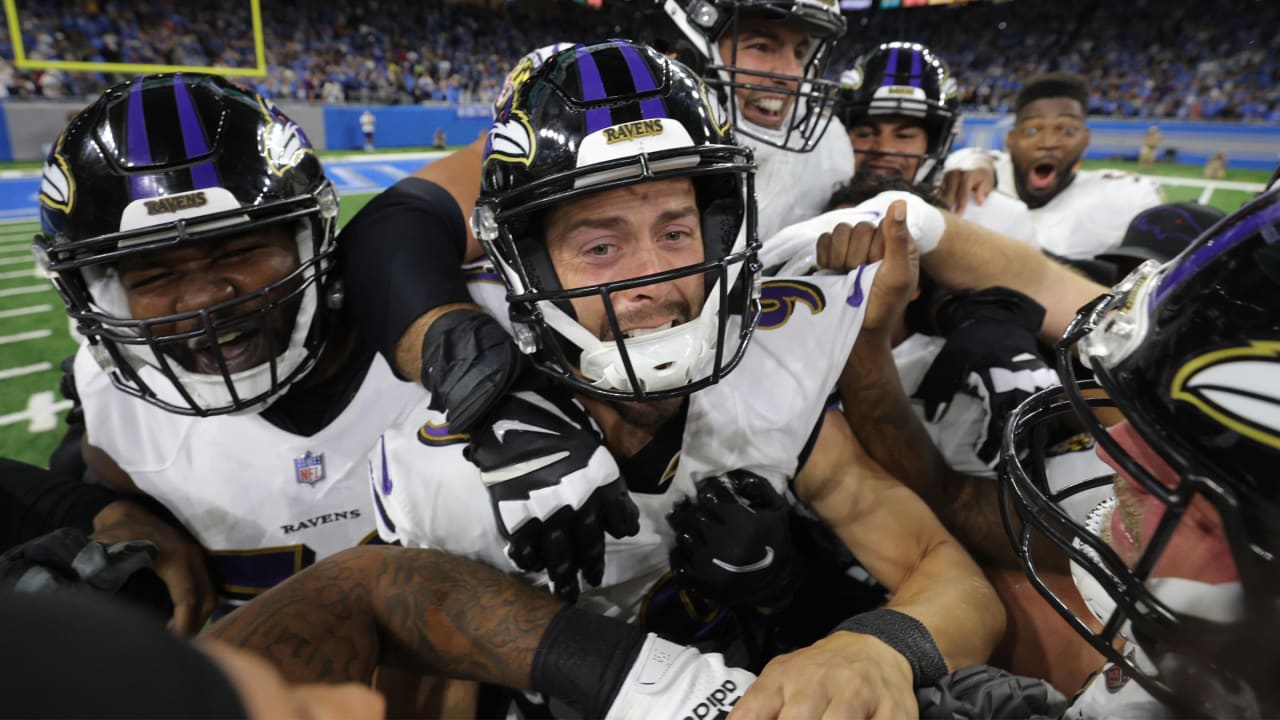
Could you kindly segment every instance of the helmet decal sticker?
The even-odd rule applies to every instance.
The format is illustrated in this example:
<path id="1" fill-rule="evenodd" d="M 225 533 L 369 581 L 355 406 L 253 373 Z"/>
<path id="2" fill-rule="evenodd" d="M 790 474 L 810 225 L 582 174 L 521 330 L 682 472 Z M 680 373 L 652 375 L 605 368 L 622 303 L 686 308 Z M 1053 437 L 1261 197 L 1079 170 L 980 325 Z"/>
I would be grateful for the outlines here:
<path id="1" fill-rule="evenodd" d="M 1171 398 L 1189 403 L 1219 423 L 1258 442 L 1280 449 L 1280 342 L 1258 340 L 1245 346 L 1216 350 L 1197 357 L 1184 364 L 1175 375 L 1171 387 Z"/>

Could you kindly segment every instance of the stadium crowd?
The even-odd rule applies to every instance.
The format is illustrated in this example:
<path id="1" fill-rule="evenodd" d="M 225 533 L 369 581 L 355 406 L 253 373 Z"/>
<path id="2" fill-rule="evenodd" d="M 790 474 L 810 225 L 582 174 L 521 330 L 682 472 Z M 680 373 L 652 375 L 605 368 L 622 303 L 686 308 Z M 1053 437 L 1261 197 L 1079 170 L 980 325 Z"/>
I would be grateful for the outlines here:
<path id="1" fill-rule="evenodd" d="M 1195 0 L 1139 0 L 1129 3 L 1062 3 L 1049 0 L 1020 0 L 1011 3 L 876 11 L 850 15 L 850 31 L 835 52 L 837 70 L 885 38 L 924 42 L 948 57 L 962 91 L 962 109 L 1006 113 L 1026 78 L 1057 68 L 1082 74 L 1090 81 L 1089 115 L 1120 117 L 1280 121 L 1280 39 L 1265 30 L 1280 22 L 1280 5 L 1246 1 L 1247 11 L 1224 13 L 1210 26 L 1186 21 L 1202 12 Z M 528 48 L 541 46 L 563 37 L 660 37 L 667 33 L 653 6 L 640 2 L 608 4 L 602 11 L 569 4 L 556 15 L 522 10 L 515 2 L 499 16 L 487 8 L 393 0 L 349 7 L 267 1 L 262 7 L 268 75 L 240 80 L 268 97 L 340 103 L 491 103 L 512 63 Z M 148 4 L 51 0 L 19 3 L 26 52 L 31 58 L 185 65 L 254 66 L 253 34 L 247 4 L 162 1 Z M 14 69 L 12 45 L 6 28 L 0 30 L 0 97 L 90 97 L 122 77 L 112 74 Z"/>

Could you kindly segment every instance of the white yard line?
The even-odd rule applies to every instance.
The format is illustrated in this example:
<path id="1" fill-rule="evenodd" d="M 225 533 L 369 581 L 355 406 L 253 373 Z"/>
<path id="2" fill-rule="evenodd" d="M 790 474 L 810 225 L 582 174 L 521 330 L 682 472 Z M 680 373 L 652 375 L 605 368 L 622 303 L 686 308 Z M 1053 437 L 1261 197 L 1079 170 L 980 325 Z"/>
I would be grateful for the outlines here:
<path id="1" fill-rule="evenodd" d="M 0 311 L 0 319 L 15 317 L 52 311 L 53 306 L 48 304 L 36 305 L 8 310 Z"/>
<path id="2" fill-rule="evenodd" d="M 0 297 L 5 297 L 50 291 L 54 290 L 53 286 L 47 283 L 34 286 L 25 286 L 13 288 L 0 289 Z"/>
<path id="3" fill-rule="evenodd" d="M 49 431 L 55 429 L 58 424 L 58 417 L 57 413 L 70 408 L 73 403 L 69 400 L 55 400 L 55 394 L 51 391 L 41 391 L 30 396 L 25 410 L 0 416 L 0 427 L 24 421 L 29 421 L 28 431 L 32 433 Z"/>
<path id="4" fill-rule="evenodd" d="M 47 329 L 40 329 L 19 333 L 12 335 L 0 336 L 0 345 L 10 344 L 45 338 L 52 334 L 52 330 Z"/>
<path id="5" fill-rule="evenodd" d="M 34 259 L 29 254 L 22 256 L 4 257 L 0 257 L 0 265 L 14 265 L 24 263 L 31 263 L 34 267 Z"/>
<path id="6" fill-rule="evenodd" d="M 38 278 L 42 276 L 38 270 L 34 268 L 15 271 L 0 272 L 0 280 L 24 278 Z"/>
<path id="7" fill-rule="evenodd" d="M 35 364 L 6 369 L 0 369 L 0 380 L 3 380 L 35 373 L 51 370 L 53 367 L 52 363 L 46 361 Z"/>

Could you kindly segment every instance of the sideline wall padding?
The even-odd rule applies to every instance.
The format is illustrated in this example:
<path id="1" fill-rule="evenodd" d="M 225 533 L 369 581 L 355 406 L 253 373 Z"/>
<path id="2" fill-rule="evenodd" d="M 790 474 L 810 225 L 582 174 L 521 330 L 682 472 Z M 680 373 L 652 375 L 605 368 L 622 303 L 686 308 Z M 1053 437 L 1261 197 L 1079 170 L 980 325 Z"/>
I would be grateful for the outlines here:
<path id="1" fill-rule="evenodd" d="M 375 128 L 374 145 L 378 148 L 409 147 L 423 147 L 432 145 L 435 131 L 439 128 L 444 129 L 448 145 L 467 145 L 488 129 L 492 120 L 488 106 L 368 106 L 377 120 Z M 327 106 L 324 111 L 325 141 L 329 150 L 358 149 L 363 148 L 363 133 L 358 120 L 366 106 Z"/>

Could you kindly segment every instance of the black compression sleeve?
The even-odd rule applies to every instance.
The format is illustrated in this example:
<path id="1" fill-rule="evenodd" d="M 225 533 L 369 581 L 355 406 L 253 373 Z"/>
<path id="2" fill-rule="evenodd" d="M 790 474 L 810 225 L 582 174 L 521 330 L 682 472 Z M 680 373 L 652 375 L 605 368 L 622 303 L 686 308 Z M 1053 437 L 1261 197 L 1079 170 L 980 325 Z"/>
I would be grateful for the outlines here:
<path id="1" fill-rule="evenodd" d="M 424 313 L 441 305 L 471 301 L 461 267 L 465 257 L 467 233 L 462 211 L 451 195 L 437 184 L 420 178 L 406 177 L 374 198 L 342 229 L 337 246 L 345 293 L 344 308 L 366 339 L 394 366 L 395 348 L 406 329 Z"/>
<path id="2" fill-rule="evenodd" d="M 531 676 L 532 689 L 565 702 L 588 718 L 604 717 L 627 676 L 646 639 L 646 634 L 634 625 L 570 606 L 561 609 L 551 621 L 536 651 Z"/>
<path id="3" fill-rule="evenodd" d="M 92 532 L 93 517 L 106 506 L 120 497 L 107 488 L 88 484 L 77 479 L 60 476 L 30 465 L 0 458 L 0 551 L 62 527 L 75 527 L 87 533 Z"/>

